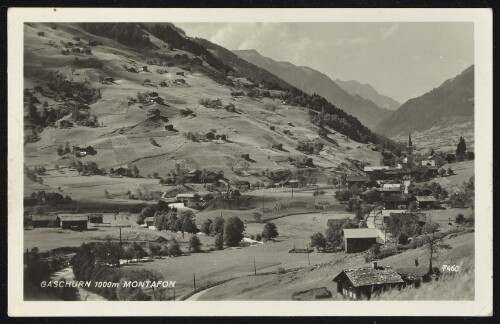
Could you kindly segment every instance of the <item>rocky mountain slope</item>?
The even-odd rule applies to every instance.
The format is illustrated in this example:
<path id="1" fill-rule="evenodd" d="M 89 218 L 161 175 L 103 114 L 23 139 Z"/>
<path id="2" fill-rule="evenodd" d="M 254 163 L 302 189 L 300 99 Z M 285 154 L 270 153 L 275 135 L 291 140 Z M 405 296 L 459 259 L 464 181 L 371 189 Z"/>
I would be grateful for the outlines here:
<path id="1" fill-rule="evenodd" d="M 474 112 L 474 65 L 464 71 L 459 75 L 446 81 L 440 86 L 417 98 L 410 99 L 406 102 L 396 111 L 376 126 L 377 131 L 390 137 L 394 137 L 412 132 L 421 132 L 429 129 L 433 127 L 444 127 L 473 122 Z"/>
<path id="2" fill-rule="evenodd" d="M 373 133 L 356 119 L 317 96 L 308 96 L 274 75 L 240 59 L 230 52 L 208 48 L 201 42 L 188 39 L 168 24 L 25 24 L 25 64 L 24 68 L 25 118 L 25 163 L 26 167 L 43 166 L 68 166 L 73 161 L 96 162 L 100 169 L 135 164 L 143 176 L 156 173 L 163 177 L 179 165 L 192 169 L 222 170 L 228 179 L 245 178 L 253 182 L 263 180 L 262 171 L 269 170 L 290 169 L 294 172 L 306 172 L 321 179 L 337 172 L 358 172 L 357 162 L 377 164 L 381 154 L 373 150 L 373 145 L 387 140 Z M 92 146 L 96 153 L 77 158 L 70 154 L 59 154 L 59 147 L 72 145 Z M 311 117 L 324 113 L 331 117 L 330 124 L 313 123 Z M 297 149 L 300 141 L 306 141 L 315 151 L 308 153 Z M 319 137 L 320 126 L 327 132 Z M 223 57 L 228 52 L 235 57 Z"/>
<path id="3" fill-rule="evenodd" d="M 248 61 L 274 74 L 292 85 L 305 92 L 311 94 L 315 93 L 324 97 L 330 102 L 339 107 L 348 113 L 358 118 L 362 123 L 371 128 L 386 117 L 390 115 L 390 111 L 380 107 L 372 101 L 366 99 L 358 95 L 352 95 L 343 89 L 325 74 L 308 67 L 296 66 L 288 62 L 279 62 L 261 55 L 256 50 L 238 50 L 233 52 Z"/>
<path id="4" fill-rule="evenodd" d="M 335 83 L 337 84 L 343 89 L 352 95 L 356 95 L 360 96 L 365 99 L 369 100 L 373 102 L 378 106 L 385 109 L 394 110 L 398 109 L 402 105 L 392 98 L 381 94 L 370 84 L 363 84 L 357 81 L 353 80 L 343 81 L 336 78 Z"/>

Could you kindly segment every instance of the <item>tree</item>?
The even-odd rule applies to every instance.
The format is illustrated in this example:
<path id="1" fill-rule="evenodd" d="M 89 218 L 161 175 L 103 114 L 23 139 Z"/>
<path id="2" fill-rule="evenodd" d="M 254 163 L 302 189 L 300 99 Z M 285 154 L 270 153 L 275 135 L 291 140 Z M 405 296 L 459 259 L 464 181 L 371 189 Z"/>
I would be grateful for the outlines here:
<path id="1" fill-rule="evenodd" d="M 178 256 L 182 255 L 182 251 L 178 242 L 174 239 L 173 239 L 168 246 L 169 257 L 170 256 Z"/>
<path id="2" fill-rule="evenodd" d="M 277 230 L 277 228 L 275 224 L 271 222 L 267 222 L 264 227 L 262 234 L 262 236 L 266 241 L 268 240 L 272 240 L 274 241 L 275 239 L 279 234 Z"/>
<path id="3" fill-rule="evenodd" d="M 429 254 L 429 274 L 433 274 L 433 261 L 437 260 L 439 250 L 444 249 L 451 249 L 451 246 L 443 242 L 443 236 L 435 235 L 438 231 L 439 225 L 436 223 L 429 223 L 424 225 L 423 232 L 428 234 L 425 237 L 426 244 Z"/>
<path id="4" fill-rule="evenodd" d="M 328 222 L 328 228 L 326 231 L 325 235 L 328 243 L 333 246 L 339 246 L 343 241 L 343 229 L 350 228 L 354 228 L 356 227 L 354 223 L 348 218 L 345 218 L 338 221 L 332 222 Z"/>
<path id="5" fill-rule="evenodd" d="M 261 234 L 256 234 L 255 239 L 255 240 L 260 242 L 262 239 L 262 238 Z"/>
<path id="6" fill-rule="evenodd" d="M 452 169 L 450 168 L 452 167 L 448 167 L 447 172 L 448 175 L 453 175 L 454 173 Z"/>
<path id="7" fill-rule="evenodd" d="M 106 199 L 110 199 L 111 197 L 108 190 L 104 189 L 104 195 Z"/>
<path id="8" fill-rule="evenodd" d="M 399 244 L 406 245 L 408 243 L 409 239 L 407 234 L 403 232 L 399 235 L 399 236 L 398 240 Z"/>
<path id="9" fill-rule="evenodd" d="M 457 161 L 461 161 L 465 158 L 464 157 L 466 150 L 467 150 L 465 141 L 461 135 L 460 138 L 460 139 L 456 149 L 456 159 Z"/>
<path id="10" fill-rule="evenodd" d="M 464 222 L 465 218 L 463 214 L 458 214 L 455 221 L 456 221 L 457 224 L 462 224 Z"/>
<path id="11" fill-rule="evenodd" d="M 202 245 L 197 235 L 192 235 L 190 239 L 189 240 L 189 251 L 192 252 L 196 253 L 201 251 L 201 245 Z"/>
<path id="12" fill-rule="evenodd" d="M 240 218 L 235 216 L 229 218 L 225 221 L 224 228 L 224 241 L 227 246 L 238 246 L 240 241 L 243 239 L 243 233 L 245 229 L 244 225 Z"/>
<path id="13" fill-rule="evenodd" d="M 190 210 L 184 210 L 180 212 L 179 220 L 177 220 L 181 222 L 180 229 L 182 231 L 183 237 L 185 232 L 194 234 L 198 232 L 198 228 L 196 226 L 195 221 L 195 217 L 194 213 Z"/>
<path id="14" fill-rule="evenodd" d="M 311 238 L 311 242 L 310 246 L 313 247 L 315 247 L 317 249 L 326 247 L 327 242 L 326 239 L 326 238 L 322 233 L 318 232 L 316 233 L 315 233 L 309 238 Z"/>
<path id="15" fill-rule="evenodd" d="M 123 257 L 126 259 L 141 259 L 146 256 L 147 256 L 147 254 L 144 250 L 138 243 L 134 242 L 134 243 L 128 245 L 124 251 Z"/>
<path id="16" fill-rule="evenodd" d="M 211 236 L 215 236 L 220 233 L 223 233 L 224 229 L 224 225 L 225 221 L 223 217 L 222 219 L 222 216 L 218 216 L 220 217 L 216 217 L 213 222 L 210 226 L 210 230 Z"/>
<path id="17" fill-rule="evenodd" d="M 260 213 L 256 212 L 253 213 L 254 220 L 256 223 L 260 223 L 262 220 L 262 215 Z"/>
<path id="18" fill-rule="evenodd" d="M 440 177 L 444 177 L 446 174 L 446 170 L 444 168 L 440 168 L 442 169 L 439 169 L 439 173 Z"/>
<path id="19" fill-rule="evenodd" d="M 132 169 L 132 172 L 135 177 L 139 177 L 140 173 L 138 168 L 135 164 Z"/>
<path id="20" fill-rule="evenodd" d="M 69 146 L 69 142 L 68 141 L 65 143 L 64 154 L 68 154 L 71 153 L 71 150 Z"/>
<path id="21" fill-rule="evenodd" d="M 205 234 L 206 235 L 210 235 L 210 227 L 212 223 L 212 220 L 210 219 L 206 219 L 203 223 L 201 227 L 201 232 Z"/>
<path id="22" fill-rule="evenodd" d="M 140 225 L 144 223 L 144 219 L 148 217 L 152 217 L 155 215 L 156 209 L 154 206 L 146 206 L 148 207 L 144 207 L 139 215 L 136 223 Z"/>
<path id="23" fill-rule="evenodd" d="M 216 235 L 214 244 L 216 249 L 219 250 L 223 250 L 224 239 L 223 238 L 223 233 L 221 232 Z"/>

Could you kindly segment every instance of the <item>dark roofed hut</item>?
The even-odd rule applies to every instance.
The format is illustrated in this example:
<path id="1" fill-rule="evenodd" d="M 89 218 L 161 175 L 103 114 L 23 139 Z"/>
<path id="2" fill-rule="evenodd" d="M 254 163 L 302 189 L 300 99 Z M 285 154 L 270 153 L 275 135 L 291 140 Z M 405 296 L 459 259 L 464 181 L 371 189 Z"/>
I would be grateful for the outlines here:
<path id="1" fill-rule="evenodd" d="M 32 224 L 34 228 L 47 227 L 59 227 L 60 225 L 58 216 L 54 214 L 55 215 L 32 215 L 31 218 Z"/>
<path id="2" fill-rule="evenodd" d="M 332 280 L 337 283 L 337 292 L 351 299 L 357 300 L 364 299 L 369 299 L 374 295 L 390 289 L 399 288 L 404 286 L 405 282 L 399 274 L 390 267 L 378 267 L 376 262 L 374 262 L 372 267 L 343 270 Z"/>
<path id="3" fill-rule="evenodd" d="M 87 230 L 88 216 L 84 214 L 59 214 L 58 216 L 60 220 L 62 230 L 63 229 L 80 230 Z"/>

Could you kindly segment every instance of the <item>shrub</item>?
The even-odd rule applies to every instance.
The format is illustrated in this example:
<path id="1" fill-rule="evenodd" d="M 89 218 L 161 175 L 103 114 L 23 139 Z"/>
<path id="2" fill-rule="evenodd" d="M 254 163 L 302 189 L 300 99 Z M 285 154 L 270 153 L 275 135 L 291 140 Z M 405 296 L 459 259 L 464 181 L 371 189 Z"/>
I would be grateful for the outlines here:
<path id="1" fill-rule="evenodd" d="M 286 273 L 286 271 L 284 267 L 280 266 L 279 266 L 276 271 L 276 274 L 282 274 Z"/>
<path id="2" fill-rule="evenodd" d="M 316 247 L 317 249 L 326 247 L 327 242 L 326 239 L 326 238 L 322 233 L 318 232 L 316 233 L 315 233 L 309 238 L 311 238 L 311 242 L 310 246 L 312 247 Z"/>
<path id="3" fill-rule="evenodd" d="M 169 256 L 178 256 L 182 255 L 182 250 L 181 252 L 180 246 L 176 240 L 174 239 L 168 246 Z"/>
<path id="4" fill-rule="evenodd" d="M 463 224 L 465 220 L 465 218 L 463 214 L 458 214 L 455 221 L 456 221 L 457 224 Z"/>
<path id="5" fill-rule="evenodd" d="M 255 235 L 251 234 L 253 235 L 250 235 L 250 239 L 253 240 L 255 240 Z"/>
<path id="6" fill-rule="evenodd" d="M 255 239 L 257 241 L 261 241 L 262 239 L 262 238 L 261 234 L 256 234 Z"/>
<path id="7" fill-rule="evenodd" d="M 206 219 L 203 223 L 201 227 L 201 232 L 205 234 L 206 235 L 210 235 L 210 229 L 212 222 L 210 219 Z"/>

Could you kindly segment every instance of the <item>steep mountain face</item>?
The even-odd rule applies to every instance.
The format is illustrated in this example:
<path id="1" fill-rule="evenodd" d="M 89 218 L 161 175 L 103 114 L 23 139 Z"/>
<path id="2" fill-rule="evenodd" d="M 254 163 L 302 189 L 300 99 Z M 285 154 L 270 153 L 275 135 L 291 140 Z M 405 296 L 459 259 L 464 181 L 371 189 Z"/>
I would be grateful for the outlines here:
<path id="1" fill-rule="evenodd" d="M 326 75 L 308 67 L 296 66 L 288 62 L 279 62 L 261 55 L 256 50 L 238 50 L 233 52 L 237 55 L 261 68 L 265 69 L 294 86 L 303 91 L 310 94 L 316 93 L 324 97 L 330 102 L 353 116 L 357 117 L 362 123 L 371 128 L 388 116 L 390 115 L 391 111 L 379 107 L 373 102 L 358 95 L 352 95 L 343 89 Z"/>
<path id="2" fill-rule="evenodd" d="M 250 181 L 270 181 L 261 172 L 286 169 L 295 172 L 304 169 L 320 179 L 325 179 L 333 172 L 358 172 L 356 161 L 375 164 L 380 160 L 380 153 L 373 150 L 370 143 L 380 143 L 384 139 L 373 133 L 358 120 L 320 97 L 306 94 L 271 73 L 240 58 L 230 51 L 205 41 L 186 38 L 167 24 L 47 24 L 31 23 L 25 25 L 24 80 L 25 108 L 25 163 L 27 167 L 42 166 L 48 168 L 69 166 L 74 161 L 98 163 L 99 168 L 115 168 L 127 165 L 137 166 L 143 176 L 156 174 L 162 178 L 177 168 L 219 170 L 230 180 L 244 178 Z M 67 145 L 92 146 L 93 153 L 78 157 L 61 149 Z M 305 154 L 298 144 L 306 139 L 315 152 Z M 321 125 L 319 116 L 329 116 L 329 122 Z"/>
<path id="3" fill-rule="evenodd" d="M 357 81 L 353 80 L 343 81 L 336 78 L 335 83 L 337 84 L 343 89 L 352 95 L 357 95 L 362 97 L 373 102 L 378 106 L 385 109 L 394 110 L 398 109 L 401 105 L 400 103 L 390 97 L 380 94 L 372 85 L 368 84 L 363 84 Z"/>
<path id="4" fill-rule="evenodd" d="M 396 111 L 376 127 L 377 131 L 390 137 L 394 137 L 416 131 L 423 131 L 435 127 L 441 126 L 441 127 L 465 123 L 473 121 L 474 113 L 474 66 L 471 66 L 457 76 L 444 82 L 443 84 L 427 93 L 417 98 L 410 99 L 405 103 Z"/>

